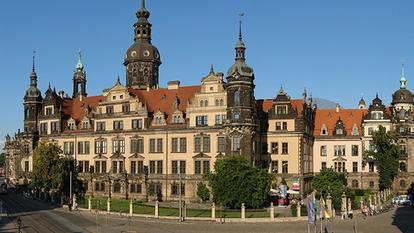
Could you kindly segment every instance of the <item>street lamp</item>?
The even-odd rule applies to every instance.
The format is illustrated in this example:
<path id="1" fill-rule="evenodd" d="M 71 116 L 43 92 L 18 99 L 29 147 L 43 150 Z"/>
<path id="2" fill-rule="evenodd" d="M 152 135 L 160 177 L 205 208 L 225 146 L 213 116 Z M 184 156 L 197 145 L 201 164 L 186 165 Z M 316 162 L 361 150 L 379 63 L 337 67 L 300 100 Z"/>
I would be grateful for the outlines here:
<path id="1" fill-rule="evenodd" d="M 22 221 L 20 217 L 21 216 L 18 216 L 16 222 L 17 220 L 18 232 L 19 233 L 21 233 L 21 227 Z"/>

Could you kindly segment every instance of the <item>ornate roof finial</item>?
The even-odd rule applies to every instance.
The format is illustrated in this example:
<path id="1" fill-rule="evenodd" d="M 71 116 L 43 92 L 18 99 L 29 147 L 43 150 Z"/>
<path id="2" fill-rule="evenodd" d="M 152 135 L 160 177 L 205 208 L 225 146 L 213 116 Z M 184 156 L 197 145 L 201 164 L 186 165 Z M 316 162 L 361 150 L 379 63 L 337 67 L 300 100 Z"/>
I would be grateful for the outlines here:
<path id="1" fill-rule="evenodd" d="M 148 18 L 150 14 L 148 10 L 145 7 L 145 0 L 141 0 L 140 8 L 136 14 L 138 18 L 143 18 L 147 19 Z"/>
<path id="2" fill-rule="evenodd" d="M 36 51 L 34 50 L 33 50 L 32 65 L 32 73 L 35 73 L 35 55 Z"/>
<path id="3" fill-rule="evenodd" d="M 405 89 L 406 87 L 406 82 L 405 73 L 405 69 L 404 62 L 402 62 L 401 72 L 400 83 L 400 87 L 401 89 Z"/>
<path id="4" fill-rule="evenodd" d="M 239 23 L 239 40 L 242 41 L 242 18 L 244 15 L 243 11 L 242 13 L 239 13 L 239 18 L 240 16 Z"/>
<path id="5" fill-rule="evenodd" d="M 210 69 L 209 75 L 210 74 L 214 74 L 214 69 L 213 64 L 211 64 Z"/>
<path id="6" fill-rule="evenodd" d="M 120 80 L 120 76 L 118 74 L 117 79 L 117 84 L 121 84 Z"/>
<path id="7" fill-rule="evenodd" d="M 283 87 L 283 85 L 281 85 L 278 93 L 280 95 L 284 95 L 285 93 Z"/>
<path id="8" fill-rule="evenodd" d="M 82 60 L 81 50 L 79 47 L 78 52 L 78 61 L 76 67 L 77 70 L 83 70 L 84 66 L 83 67 Z"/>

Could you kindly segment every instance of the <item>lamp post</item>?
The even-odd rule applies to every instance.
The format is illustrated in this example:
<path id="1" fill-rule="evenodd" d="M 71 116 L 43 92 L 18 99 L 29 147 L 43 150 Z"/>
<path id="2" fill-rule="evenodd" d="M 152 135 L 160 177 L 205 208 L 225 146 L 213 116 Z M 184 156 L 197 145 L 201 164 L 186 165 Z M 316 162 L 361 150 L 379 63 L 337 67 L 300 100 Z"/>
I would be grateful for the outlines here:
<path id="1" fill-rule="evenodd" d="M 21 216 L 18 216 L 16 222 L 17 220 L 18 232 L 19 233 L 21 233 L 21 227 L 22 221 L 20 217 Z"/>

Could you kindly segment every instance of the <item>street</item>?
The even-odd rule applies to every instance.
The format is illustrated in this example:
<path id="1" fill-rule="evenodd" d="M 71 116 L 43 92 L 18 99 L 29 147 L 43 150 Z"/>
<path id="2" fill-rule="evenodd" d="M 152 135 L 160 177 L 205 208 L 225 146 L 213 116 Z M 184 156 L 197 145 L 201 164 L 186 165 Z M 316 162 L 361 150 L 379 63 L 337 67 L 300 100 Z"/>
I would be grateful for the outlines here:
<path id="1" fill-rule="evenodd" d="M 305 221 L 296 222 L 274 223 L 227 223 L 223 224 L 208 222 L 188 222 L 180 223 L 175 220 L 165 220 L 138 218 L 136 217 L 131 218 L 123 216 L 101 214 L 96 216 L 95 212 L 80 211 L 70 212 L 66 209 L 60 208 L 53 208 L 46 204 L 26 198 L 16 194 L 0 195 L 3 205 L 3 210 L 7 210 L 9 217 L 3 217 L 0 227 L 0 232 L 18 232 L 18 227 L 16 222 L 18 215 L 21 220 L 21 228 L 22 232 L 39 232 L 43 233 L 54 232 L 124 232 L 150 233 L 157 232 L 178 233 L 195 232 L 199 233 L 212 232 L 257 232 L 261 233 L 280 232 L 299 232 L 307 233 L 307 225 Z M 401 207 L 377 216 L 368 217 L 365 221 L 360 214 L 355 218 L 351 220 L 341 220 L 337 218 L 332 222 L 323 222 L 323 232 L 329 232 L 342 233 L 355 232 L 354 229 L 355 224 L 358 233 L 367 233 L 371 232 L 388 233 L 409 233 L 414 232 L 414 210 L 407 207 Z M 318 222 L 316 229 L 320 233 L 320 223 Z M 310 232 L 315 232 L 313 226 Z"/>

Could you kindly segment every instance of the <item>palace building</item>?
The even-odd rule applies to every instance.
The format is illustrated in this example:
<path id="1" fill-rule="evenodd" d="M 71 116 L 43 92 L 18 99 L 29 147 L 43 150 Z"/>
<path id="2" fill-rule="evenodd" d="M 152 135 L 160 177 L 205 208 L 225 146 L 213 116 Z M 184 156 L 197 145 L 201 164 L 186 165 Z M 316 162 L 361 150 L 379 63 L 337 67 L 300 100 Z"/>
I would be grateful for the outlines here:
<path id="1" fill-rule="evenodd" d="M 338 172 L 345 173 L 351 188 L 378 189 L 378 179 L 377 166 L 372 158 L 364 157 L 364 151 L 372 149 L 372 134 L 380 125 L 400 133 L 401 156 L 398 176 L 395 181 L 394 189 L 404 191 L 414 179 L 414 105 L 413 94 L 407 89 L 405 75 L 402 71 L 399 89 L 393 95 L 392 105 L 387 108 L 377 96 L 367 110 L 362 98 L 357 109 L 343 109 L 339 105 L 334 109 L 317 109 L 316 104 L 304 91 L 302 99 L 292 99 L 281 87 L 272 99 L 255 99 L 254 69 L 246 63 L 246 46 L 242 37 L 241 22 L 235 48 L 235 59 L 226 73 L 216 72 L 212 66 L 197 86 L 183 86 L 180 81 L 169 81 L 166 87 L 159 87 L 159 68 L 162 63 L 160 52 L 151 42 L 152 26 L 149 20 L 150 12 L 146 9 L 144 0 L 141 0 L 141 5 L 136 14 L 137 20 L 134 26 L 134 43 L 127 49 L 124 59 L 126 74 L 125 81 L 115 80 L 113 86 L 105 89 L 97 95 L 88 95 L 86 70 L 80 55 L 73 74 L 73 92 L 71 98 L 62 91 L 57 92 L 50 85 L 44 93 L 37 87 L 37 76 L 34 60 L 27 90 L 24 96 L 24 128 L 12 137 L 6 136 L 5 150 L 6 154 L 6 175 L 10 182 L 16 184 L 26 184 L 30 179 L 33 168 L 33 151 L 41 140 L 61 146 L 62 156 L 72 159 L 76 165 L 75 173 L 83 183 L 83 188 L 90 195 L 143 199 L 156 198 L 166 201 L 177 201 L 181 192 L 186 201 L 199 201 L 196 192 L 198 182 L 204 182 L 203 175 L 212 171 L 217 160 L 230 155 L 244 156 L 252 165 L 264 168 L 275 175 L 279 184 L 283 178 L 290 189 L 304 196 L 312 191 L 313 175 L 325 167 L 331 167 Z"/>
<path id="2" fill-rule="evenodd" d="M 290 186 L 295 179 L 295 189 L 303 196 L 311 191 L 313 139 L 313 127 L 316 107 L 310 98 L 291 99 L 282 89 L 274 99 L 256 100 L 254 94 L 254 70 L 246 62 L 246 47 L 242 38 L 241 23 L 235 49 L 235 60 L 226 73 L 215 72 L 213 66 L 198 86 L 182 86 L 180 81 L 170 81 L 165 89 L 159 86 L 159 67 L 161 63 L 160 51 L 151 43 L 152 24 L 148 21 L 150 14 L 142 0 L 134 27 L 134 42 L 126 51 L 124 62 L 126 73 L 125 84 L 118 78 L 112 87 L 103 90 L 99 95 L 93 96 L 87 93 L 87 77 L 80 55 L 73 74 L 73 92 L 70 98 L 63 91 L 57 92 L 50 86 L 43 95 L 37 86 L 38 77 L 33 63 L 29 86 L 24 97 L 24 130 L 13 137 L 7 136 L 5 148 L 7 155 L 7 175 L 10 181 L 17 184 L 28 183 L 33 166 L 33 151 L 40 140 L 55 143 L 62 148 L 62 155 L 75 161 L 76 171 L 88 194 L 142 199 L 152 195 L 165 201 L 178 200 L 180 181 L 182 193 L 186 201 L 197 201 L 196 189 L 198 182 L 203 182 L 203 175 L 213 170 L 216 160 L 232 154 L 245 157 L 252 165 L 266 168 L 275 173 L 280 181 L 283 176 Z"/>

